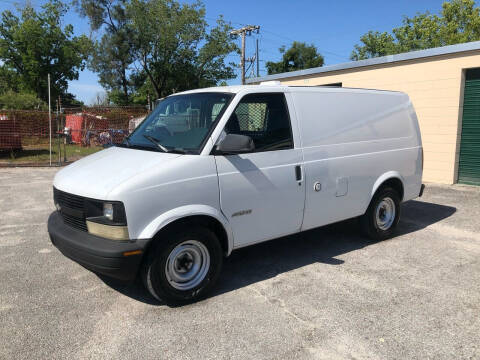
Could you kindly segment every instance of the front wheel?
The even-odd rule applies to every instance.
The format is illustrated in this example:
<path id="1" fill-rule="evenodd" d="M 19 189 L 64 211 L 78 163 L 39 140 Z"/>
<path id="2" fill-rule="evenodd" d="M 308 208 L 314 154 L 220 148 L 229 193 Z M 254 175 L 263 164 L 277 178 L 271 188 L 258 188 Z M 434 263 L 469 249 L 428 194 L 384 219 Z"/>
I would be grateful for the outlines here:
<path id="1" fill-rule="evenodd" d="M 207 228 L 199 227 L 188 229 L 168 232 L 165 236 L 158 239 L 156 244 L 144 265 L 142 273 L 144 283 L 150 294 L 160 301 L 164 301 L 168 304 L 176 305 L 198 300 L 212 288 L 219 276 L 223 260 L 222 248 L 216 235 Z"/>
<path id="2" fill-rule="evenodd" d="M 378 190 L 372 199 L 370 204 L 365 214 L 360 219 L 363 232 L 371 239 L 377 241 L 383 240 L 389 238 L 392 234 L 399 221 L 400 215 L 400 198 L 397 191 L 389 187 L 385 187 Z"/>

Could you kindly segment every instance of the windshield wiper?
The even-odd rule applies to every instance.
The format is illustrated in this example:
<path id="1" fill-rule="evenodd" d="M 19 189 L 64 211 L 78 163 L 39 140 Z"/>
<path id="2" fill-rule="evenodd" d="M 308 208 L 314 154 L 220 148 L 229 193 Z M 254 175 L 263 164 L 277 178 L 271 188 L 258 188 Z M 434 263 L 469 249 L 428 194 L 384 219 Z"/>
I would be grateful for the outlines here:
<path id="1" fill-rule="evenodd" d="M 172 148 L 174 149 L 170 149 L 169 152 L 172 153 L 184 154 L 188 153 L 184 150 L 180 148 Z"/>
<path id="2" fill-rule="evenodd" d="M 151 136 L 146 134 L 143 134 L 143 138 L 144 137 L 155 145 L 162 151 L 166 153 L 170 152 L 167 148 L 159 143 L 159 140 L 158 140 Z"/>

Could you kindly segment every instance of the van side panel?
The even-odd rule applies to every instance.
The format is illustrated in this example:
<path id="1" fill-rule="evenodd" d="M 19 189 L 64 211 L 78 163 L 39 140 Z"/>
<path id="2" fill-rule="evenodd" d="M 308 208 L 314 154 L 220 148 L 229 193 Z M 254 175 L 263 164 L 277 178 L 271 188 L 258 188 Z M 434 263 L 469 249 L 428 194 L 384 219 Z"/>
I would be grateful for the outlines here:
<path id="1" fill-rule="evenodd" d="M 300 89 L 291 92 L 295 102 L 295 107 L 300 114 L 300 121 L 303 147 L 306 148 L 314 146 L 333 145 L 390 139 L 414 138 L 413 123 L 407 118 L 410 108 L 410 103 L 408 97 L 401 93 L 378 92 L 372 91 L 364 92 L 343 89 L 339 91 L 332 90 L 328 92 L 311 91 Z"/>
<path id="2" fill-rule="evenodd" d="M 417 197 L 421 184 L 421 143 L 415 118 L 411 116 L 413 109 L 406 94 L 389 92 L 339 89 L 292 89 L 292 97 L 295 103 L 305 161 L 306 193 L 305 213 L 302 229 L 304 230 L 361 215 L 366 211 L 372 196 L 372 191 L 377 180 L 385 174 L 397 174 L 404 185 L 406 199 Z M 321 190 L 315 187 L 316 182 L 321 184 Z"/>

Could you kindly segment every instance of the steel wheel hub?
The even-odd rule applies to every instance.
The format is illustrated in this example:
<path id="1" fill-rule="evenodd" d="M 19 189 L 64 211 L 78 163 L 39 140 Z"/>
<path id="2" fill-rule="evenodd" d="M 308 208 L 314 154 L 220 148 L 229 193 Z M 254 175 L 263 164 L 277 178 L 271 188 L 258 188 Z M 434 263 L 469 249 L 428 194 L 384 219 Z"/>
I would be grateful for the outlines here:
<path id="1" fill-rule="evenodd" d="M 208 272 L 210 265 L 210 256 L 208 250 L 205 245 L 198 241 L 194 240 L 187 240 L 176 246 L 169 255 L 165 267 L 165 272 L 167 280 L 171 286 L 176 289 L 185 291 L 196 287 L 203 281 Z"/>
<path id="2" fill-rule="evenodd" d="M 377 227 L 382 230 L 388 230 L 392 225 L 395 219 L 396 214 L 395 203 L 390 197 L 386 197 L 378 204 L 375 212 L 376 216 L 375 218 Z"/>

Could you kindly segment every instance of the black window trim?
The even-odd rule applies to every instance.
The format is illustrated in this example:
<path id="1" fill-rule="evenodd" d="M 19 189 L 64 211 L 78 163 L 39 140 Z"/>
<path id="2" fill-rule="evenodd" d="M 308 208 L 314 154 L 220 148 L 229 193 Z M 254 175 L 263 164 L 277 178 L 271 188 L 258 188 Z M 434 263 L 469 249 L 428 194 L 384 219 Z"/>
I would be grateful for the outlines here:
<path id="1" fill-rule="evenodd" d="M 210 139 L 213 132 L 216 128 L 217 127 L 219 122 L 230 105 L 232 101 L 236 96 L 236 94 L 232 92 L 220 92 L 210 91 L 207 91 L 198 93 L 213 93 L 226 95 L 230 95 L 230 98 L 222 109 L 217 116 L 214 122 L 213 121 L 206 136 L 202 142 L 196 154 L 201 155 L 206 145 Z"/>
<path id="2" fill-rule="evenodd" d="M 295 148 L 295 140 L 293 134 L 292 124 L 290 114 L 290 110 L 286 99 L 285 92 L 253 92 L 243 95 L 242 98 L 238 102 L 233 110 L 232 114 L 235 112 L 239 105 L 245 97 L 255 95 L 273 95 L 280 94 L 282 95 L 282 99 L 287 115 L 289 126 L 291 140 L 292 146 L 280 149 L 262 150 L 257 151 L 257 149 L 251 152 L 246 152 L 241 154 L 249 154 L 267 152 L 276 151 L 291 150 Z M 210 155 L 220 155 L 216 151 L 216 146 L 215 144 L 210 153 Z M 230 119 L 230 116 L 225 124 L 225 127 Z M 232 156 L 230 155 L 222 155 L 225 156 Z"/>

